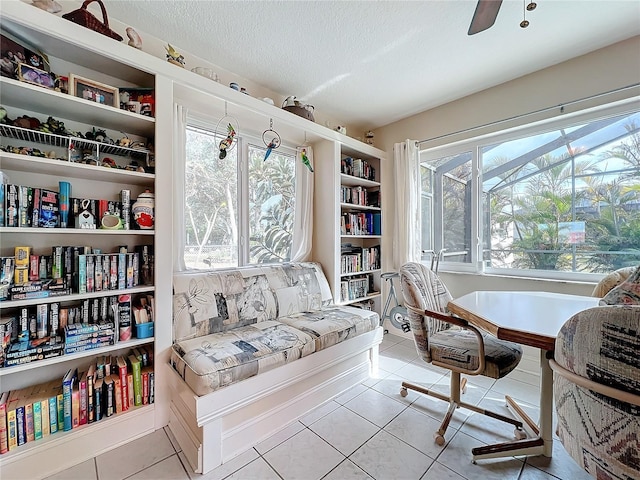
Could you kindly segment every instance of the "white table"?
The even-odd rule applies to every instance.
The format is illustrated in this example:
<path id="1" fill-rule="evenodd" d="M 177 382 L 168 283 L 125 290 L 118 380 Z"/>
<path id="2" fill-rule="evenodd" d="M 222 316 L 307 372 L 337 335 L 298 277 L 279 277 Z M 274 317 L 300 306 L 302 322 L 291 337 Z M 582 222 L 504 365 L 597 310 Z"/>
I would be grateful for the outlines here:
<path id="1" fill-rule="evenodd" d="M 560 329 L 565 322 L 576 313 L 598 305 L 599 298 L 544 292 L 490 291 L 476 291 L 448 302 L 448 307 L 451 312 L 500 339 L 540 348 L 540 419 L 537 428 L 532 430 L 538 435 L 533 438 L 500 444 L 473 448 L 474 460 L 484 458 L 494 458 L 521 455 L 542 455 L 551 458 L 553 445 L 552 432 L 553 386 L 553 373 L 549 365 L 555 346 L 555 340 Z M 520 416 L 525 413 L 512 402 L 513 412 Z M 522 422 L 531 423 L 530 419 L 524 417 Z"/>

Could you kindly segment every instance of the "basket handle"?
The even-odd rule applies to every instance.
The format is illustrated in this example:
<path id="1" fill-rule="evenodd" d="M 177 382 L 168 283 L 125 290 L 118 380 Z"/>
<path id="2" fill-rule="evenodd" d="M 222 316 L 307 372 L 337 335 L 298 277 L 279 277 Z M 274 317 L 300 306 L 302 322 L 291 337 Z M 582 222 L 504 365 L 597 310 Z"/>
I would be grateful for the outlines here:
<path id="1" fill-rule="evenodd" d="M 103 17 L 103 22 L 106 27 L 109 28 L 109 24 L 106 10 L 104 5 L 102 1 L 100 0 L 85 0 L 81 8 L 85 10 L 87 10 L 88 5 L 94 1 L 98 3 L 101 9 Z"/>

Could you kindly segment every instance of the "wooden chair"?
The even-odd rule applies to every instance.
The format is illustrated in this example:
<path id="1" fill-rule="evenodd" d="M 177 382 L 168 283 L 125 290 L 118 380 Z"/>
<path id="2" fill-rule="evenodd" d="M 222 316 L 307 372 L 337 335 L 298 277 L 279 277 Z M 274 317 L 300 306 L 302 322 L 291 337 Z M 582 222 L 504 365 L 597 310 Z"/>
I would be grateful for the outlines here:
<path id="1" fill-rule="evenodd" d="M 441 446 L 446 442 L 444 436 L 453 414 L 457 408 L 462 407 L 497 419 L 515 426 L 517 438 L 525 438 L 522 422 L 478 407 L 461 401 L 461 374 L 472 375 L 482 375 L 494 378 L 501 378 L 513 370 L 518 364 L 522 355 L 522 347 L 513 343 L 499 340 L 492 336 L 479 330 L 462 319 L 448 314 L 446 310 L 447 304 L 452 297 L 446 287 L 435 273 L 422 264 L 410 262 L 400 268 L 401 284 L 415 345 L 419 355 L 424 361 L 451 371 L 451 379 L 449 396 L 406 382 L 402 383 L 401 395 L 406 397 L 408 389 L 449 402 L 449 408 L 435 436 L 436 443 Z"/>

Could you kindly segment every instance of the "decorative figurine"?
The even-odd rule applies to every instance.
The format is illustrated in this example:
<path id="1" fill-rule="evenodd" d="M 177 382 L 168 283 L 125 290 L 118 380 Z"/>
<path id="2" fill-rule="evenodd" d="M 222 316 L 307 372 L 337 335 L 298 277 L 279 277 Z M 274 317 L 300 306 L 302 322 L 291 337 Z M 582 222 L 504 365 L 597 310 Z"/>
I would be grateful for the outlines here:
<path id="1" fill-rule="evenodd" d="M 142 40 L 139 34 L 131 27 L 127 27 L 126 29 L 126 33 L 129 39 L 128 44 L 130 46 L 139 49 L 143 48 L 142 47 Z"/>
<path id="2" fill-rule="evenodd" d="M 267 149 L 264 157 L 264 161 L 266 161 L 269 156 L 274 148 L 277 148 L 278 144 L 278 140 L 275 136 L 267 145 Z"/>
<path id="3" fill-rule="evenodd" d="M 226 157 L 228 148 L 231 147 L 234 138 L 236 134 L 235 129 L 230 122 L 227 127 L 228 134 L 226 138 L 222 140 L 219 144 L 219 159 L 223 159 Z"/>
<path id="4" fill-rule="evenodd" d="M 59 12 L 62 10 L 62 6 L 54 0 L 32 0 L 32 4 L 38 8 L 54 14 Z"/>
<path id="5" fill-rule="evenodd" d="M 365 135 L 366 143 L 370 145 L 374 145 L 374 133 L 370 130 L 365 133 Z"/>
<path id="6" fill-rule="evenodd" d="M 303 164 L 309 169 L 312 174 L 314 171 L 310 163 L 310 161 L 307 155 L 306 154 L 306 149 L 304 148 L 302 148 L 300 154 L 301 152 L 301 159 Z"/>
<path id="7" fill-rule="evenodd" d="M 183 56 L 176 51 L 169 43 L 165 48 L 167 52 L 166 57 L 168 62 L 181 67 L 184 68 L 185 61 Z"/>

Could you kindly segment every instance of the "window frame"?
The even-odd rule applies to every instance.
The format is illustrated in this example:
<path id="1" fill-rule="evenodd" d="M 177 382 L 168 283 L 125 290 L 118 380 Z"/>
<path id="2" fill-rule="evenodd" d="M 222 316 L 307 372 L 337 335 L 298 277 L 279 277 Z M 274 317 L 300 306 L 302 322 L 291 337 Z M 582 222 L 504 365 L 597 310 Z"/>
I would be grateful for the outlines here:
<path id="1" fill-rule="evenodd" d="M 237 266 L 232 268 L 261 265 L 267 265 L 267 263 L 250 263 L 250 233 L 249 196 L 249 146 L 260 149 L 268 147 L 261 145 L 262 139 L 260 135 L 253 132 L 239 132 L 235 149 L 237 149 L 237 176 L 238 180 L 237 191 L 237 219 L 238 225 Z M 215 120 L 204 115 L 189 114 L 185 123 L 185 130 L 191 128 L 218 138 L 222 138 L 223 132 L 215 132 L 216 124 Z M 297 152 L 296 147 L 289 144 L 283 139 L 282 143 L 278 149 L 280 153 L 293 157 L 294 165 L 294 180 L 300 173 L 300 167 L 297 161 Z M 185 263 L 184 272 L 202 272 L 219 270 L 230 267 L 196 268 L 190 266 Z M 183 213 L 185 211 L 186 201 L 183 195 L 180 199 Z M 186 234 L 186 226 L 183 221 L 181 227 L 183 239 Z M 296 202 L 298 200 L 298 194 L 297 189 L 294 194 Z M 185 252 L 184 247 L 180 253 L 184 258 Z M 185 156 L 185 168 L 187 162 Z"/>
<path id="2" fill-rule="evenodd" d="M 594 273 L 491 267 L 485 266 L 483 260 L 483 244 L 484 218 L 482 214 L 482 189 L 483 177 L 480 162 L 480 152 L 483 147 L 497 143 L 516 140 L 596 121 L 618 115 L 629 114 L 640 111 L 640 97 L 636 96 L 630 98 L 595 107 L 584 109 L 573 113 L 563 114 L 555 117 L 516 126 L 502 130 L 471 137 L 453 142 L 419 149 L 418 169 L 422 163 L 436 160 L 440 158 L 470 152 L 472 167 L 472 189 L 471 214 L 472 226 L 470 252 L 471 263 L 448 262 L 445 255 L 440 263 L 441 271 L 553 280 L 596 282 L 602 278 L 604 274 Z M 441 186 L 437 186 L 438 177 L 434 172 L 433 179 L 433 216 L 442 215 L 442 208 L 438 208 L 438 203 L 443 203 L 436 193 Z M 437 232 L 438 224 L 442 226 L 442 217 L 439 222 L 434 222 L 432 228 L 434 247 L 436 251 L 442 248 L 442 234 Z"/>

